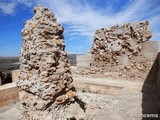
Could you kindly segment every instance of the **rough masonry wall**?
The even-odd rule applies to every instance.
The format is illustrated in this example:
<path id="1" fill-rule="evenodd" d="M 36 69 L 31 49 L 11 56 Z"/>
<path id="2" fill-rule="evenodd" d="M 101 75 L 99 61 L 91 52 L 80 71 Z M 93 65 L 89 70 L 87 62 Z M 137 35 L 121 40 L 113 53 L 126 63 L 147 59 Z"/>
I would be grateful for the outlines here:
<path id="1" fill-rule="evenodd" d="M 70 114 L 74 116 L 71 112 L 67 113 L 63 113 L 67 107 L 67 105 L 75 100 L 75 94 L 74 89 L 72 83 L 72 77 L 68 63 L 67 54 L 64 50 L 65 47 L 64 42 L 64 38 L 63 33 L 64 29 L 62 25 L 57 22 L 55 17 L 53 13 L 48 9 L 44 7 L 37 5 L 34 10 L 34 14 L 33 18 L 27 21 L 23 30 L 22 31 L 23 43 L 21 51 L 20 62 L 20 72 L 18 86 L 20 90 L 20 100 L 22 104 L 22 113 L 19 119 L 22 120 L 62 120 L 69 116 L 72 117 Z M 60 112 L 61 108 L 64 110 Z M 62 106 L 65 106 L 64 109 Z M 76 119 L 76 114 L 75 117 Z"/>
<path id="2" fill-rule="evenodd" d="M 103 61 L 107 64 L 114 64 L 114 65 L 118 64 L 117 57 L 118 56 L 120 56 L 124 54 L 128 54 L 127 55 L 130 60 L 133 56 L 137 56 L 139 52 L 140 50 L 141 52 L 142 46 L 138 43 L 141 43 L 147 41 L 151 38 L 151 33 L 149 29 L 149 24 L 146 20 L 145 22 L 135 23 L 131 23 L 125 24 L 121 26 L 117 25 L 114 26 L 109 29 L 103 28 L 99 30 L 97 30 L 94 36 L 94 42 L 91 51 L 94 56 L 94 61 Z"/>
<path id="3" fill-rule="evenodd" d="M 151 37 L 151 33 L 149 27 L 149 22 L 147 21 L 143 21 L 141 22 L 129 23 L 122 25 L 115 25 L 109 29 L 105 28 L 104 28 L 97 30 L 94 36 L 94 42 L 91 49 L 91 53 L 93 57 L 93 61 L 91 62 L 91 66 L 112 71 L 117 72 L 118 77 L 119 76 L 126 77 L 135 79 L 136 78 L 142 77 L 144 78 L 149 70 L 153 61 L 155 61 L 151 58 L 156 58 L 156 55 L 158 51 L 151 50 L 150 52 L 154 51 L 155 55 L 150 58 L 149 56 L 143 56 L 142 51 L 147 51 L 147 50 L 145 46 L 149 44 L 149 40 Z M 155 45 L 151 43 L 151 45 L 149 46 L 151 46 Z M 158 48 L 158 44 L 156 47 Z"/>

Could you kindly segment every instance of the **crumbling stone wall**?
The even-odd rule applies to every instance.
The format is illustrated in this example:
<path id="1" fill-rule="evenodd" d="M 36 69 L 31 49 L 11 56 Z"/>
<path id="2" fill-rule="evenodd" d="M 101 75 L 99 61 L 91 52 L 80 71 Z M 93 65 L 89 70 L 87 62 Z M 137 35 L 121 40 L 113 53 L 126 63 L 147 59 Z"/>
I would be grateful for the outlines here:
<path id="1" fill-rule="evenodd" d="M 141 52 L 142 46 L 138 43 L 141 43 L 147 41 L 151 38 L 151 33 L 149 29 L 149 24 L 146 20 L 145 22 L 135 23 L 130 23 L 122 25 L 123 26 L 116 25 L 110 28 L 111 29 L 103 28 L 101 29 L 96 31 L 94 38 L 94 42 L 91 51 L 94 56 L 94 61 L 103 61 L 107 64 L 114 64 L 114 65 L 118 64 L 117 56 L 120 56 L 124 54 L 128 54 L 127 55 L 130 60 L 133 56 L 137 56 L 139 52 L 140 50 Z"/>
<path id="2" fill-rule="evenodd" d="M 148 55 L 147 57 L 142 54 L 145 49 L 147 52 L 146 45 L 150 44 L 148 42 L 151 37 L 151 32 L 149 28 L 149 22 L 147 21 L 143 21 L 141 22 L 129 23 L 122 25 L 114 25 L 113 27 L 109 28 L 104 28 L 97 30 L 94 36 L 94 41 L 91 49 L 91 53 L 93 57 L 93 61 L 91 62 L 91 66 L 102 69 L 105 69 L 109 71 L 113 71 L 117 73 L 117 75 L 122 77 L 129 78 L 133 78 L 133 79 L 142 77 L 144 79 L 150 68 L 154 60 L 152 58 L 156 58 L 156 56 L 157 52 L 150 60 L 150 57 Z M 158 48 L 158 44 L 157 46 L 156 50 Z"/>
<path id="3" fill-rule="evenodd" d="M 53 13 L 47 8 L 37 5 L 34 10 L 34 14 L 33 18 L 27 21 L 23 30 L 22 31 L 23 43 L 21 51 L 20 60 L 20 72 L 18 85 L 20 92 L 20 98 L 22 113 L 19 119 L 22 120 L 65 120 L 72 117 L 78 119 L 82 118 L 84 114 L 73 114 L 73 112 L 70 112 L 71 108 L 69 107 L 75 107 L 74 113 L 78 110 L 83 112 L 79 106 L 75 102 L 76 97 L 74 88 L 72 82 L 73 81 L 72 77 L 68 63 L 67 54 L 65 51 L 64 38 L 63 33 L 64 29 L 62 25 L 58 23 Z"/>

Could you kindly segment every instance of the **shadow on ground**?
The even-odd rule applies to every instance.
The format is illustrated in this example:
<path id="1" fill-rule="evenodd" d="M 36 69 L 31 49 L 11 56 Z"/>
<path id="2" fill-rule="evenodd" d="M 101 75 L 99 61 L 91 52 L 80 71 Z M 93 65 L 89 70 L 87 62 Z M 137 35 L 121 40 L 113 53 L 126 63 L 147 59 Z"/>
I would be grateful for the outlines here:
<path id="1" fill-rule="evenodd" d="M 160 69 L 159 71 L 160 65 L 160 53 L 158 53 L 158 54 L 149 73 L 142 87 L 142 113 L 143 117 L 142 120 L 160 120 Z"/>

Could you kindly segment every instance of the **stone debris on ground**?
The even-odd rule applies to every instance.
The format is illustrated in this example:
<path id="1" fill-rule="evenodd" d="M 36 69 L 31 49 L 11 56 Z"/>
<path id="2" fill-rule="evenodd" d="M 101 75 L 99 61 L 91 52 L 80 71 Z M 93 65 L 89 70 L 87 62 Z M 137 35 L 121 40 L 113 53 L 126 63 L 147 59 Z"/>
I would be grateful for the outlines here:
<path id="1" fill-rule="evenodd" d="M 142 105 L 142 94 L 140 93 L 142 85 L 142 83 L 138 82 L 118 80 L 108 80 L 113 84 L 116 82 L 120 83 L 120 85 L 124 85 L 124 88 L 120 90 L 118 94 L 114 95 L 103 94 L 99 93 L 92 93 L 80 90 L 76 90 L 78 91 L 75 93 L 86 105 L 85 113 L 87 114 L 87 118 L 84 118 L 84 120 L 135 120 L 136 117 L 131 117 L 127 115 L 132 115 L 141 114 L 142 110 L 141 103 Z M 17 105 L 15 106 L 11 106 L 11 108 L 9 109 L 4 111 L 4 108 L 2 113 L 1 108 L 0 110 L 0 119 L 3 118 L 5 118 L 5 120 L 17 120 L 17 118 L 20 113 L 21 109 L 17 109 Z M 63 107 L 59 107 L 55 109 L 62 115 L 61 118 L 63 120 L 66 115 L 71 112 L 77 113 L 76 112 L 76 111 L 78 104 L 72 104 L 72 109 L 68 109 L 66 105 L 66 109 L 65 111 Z M 96 80 L 93 76 L 92 80 L 97 81 L 98 79 L 102 79 L 100 80 L 106 82 L 109 81 L 105 78 L 96 78 Z M 84 112 L 80 109 L 78 109 L 78 114 L 83 114 L 80 112 Z M 143 118 L 139 117 L 136 119 L 136 120 L 140 120 Z M 89 79 L 84 78 L 80 78 L 84 80 L 85 81 Z M 123 81 L 126 84 L 122 84 Z M 53 120 L 57 120 L 55 119 L 50 119 Z"/>

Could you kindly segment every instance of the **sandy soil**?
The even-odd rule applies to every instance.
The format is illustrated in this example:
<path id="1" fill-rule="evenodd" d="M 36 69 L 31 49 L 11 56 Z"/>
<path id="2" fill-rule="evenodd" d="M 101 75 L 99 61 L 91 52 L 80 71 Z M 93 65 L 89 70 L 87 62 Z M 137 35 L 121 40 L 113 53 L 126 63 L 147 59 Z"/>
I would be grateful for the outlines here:
<path id="1" fill-rule="evenodd" d="M 142 101 L 142 96 L 141 91 L 143 84 L 142 82 L 136 82 L 124 80 L 116 80 L 101 78 L 88 78 L 79 77 L 75 78 L 76 81 L 80 81 L 104 85 L 109 85 L 114 86 L 123 87 L 123 89 L 119 90 L 117 94 L 115 95 L 102 94 L 80 93 L 84 101 L 85 101 L 89 104 L 97 105 L 97 107 L 102 108 L 97 112 L 98 113 L 94 115 L 93 120 L 136 120 L 141 120 L 142 118 L 143 117 L 137 115 L 141 115 L 142 111 L 142 105 L 141 107 Z M 91 101 L 93 102 L 90 102 Z M 136 117 L 137 116 L 139 117 Z"/>
<path id="2" fill-rule="evenodd" d="M 143 84 L 142 82 L 138 82 L 123 80 L 115 80 L 103 78 L 95 78 L 89 77 L 91 78 L 81 77 L 74 77 L 74 80 L 79 82 L 88 83 L 92 83 L 100 85 L 109 85 L 113 86 L 122 87 L 122 89 L 116 92 L 118 93 L 113 95 L 109 94 L 91 93 L 84 91 L 79 90 L 77 93 L 80 98 L 89 105 L 89 106 L 93 106 L 93 109 L 90 107 L 90 112 L 94 111 L 94 114 L 91 114 L 91 120 L 141 120 L 142 118 L 141 113 L 142 115 L 142 95 L 141 91 Z M 17 102 L 16 104 L 1 108 L 0 109 L 0 120 L 16 120 L 17 117 L 19 112 L 17 108 L 18 104 Z M 94 110 L 96 107 L 98 109 Z"/>
<path id="3" fill-rule="evenodd" d="M 2 107 L 0 109 L 0 120 L 16 120 L 19 114 L 18 107 L 19 103 L 15 103 L 8 106 Z"/>
<path id="4" fill-rule="evenodd" d="M 138 82 L 125 80 L 119 79 L 114 80 L 110 78 L 103 78 L 83 77 L 77 76 L 73 78 L 75 82 L 87 83 L 90 84 L 108 86 L 114 86 L 122 88 L 117 91 L 116 92 L 115 90 L 116 94 L 112 94 L 102 93 L 104 94 L 98 93 L 91 93 L 87 91 L 79 89 L 78 88 L 77 94 L 83 101 L 87 103 L 87 107 L 89 107 L 88 112 L 88 113 L 92 113 L 90 115 L 90 120 L 142 120 L 142 111 L 144 111 L 144 107 L 142 107 L 143 102 L 145 97 L 144 96 L 141 92 L 143 86 L 143 82 Z M 19 112 L 18 111 L 18 107 L 17 107 L 19 103 L 17 103 L 12 105 L 0 108 L 0 120 L 16 120 L 18 116 Z M 155 97 L 157 96 L 152 95 L 152 104 L 149 103 L 149 97 L 150 96 L 144 95 L 148 97 L 145 103 L 149 106 L 150 104 L 149 109 L 152 108 L 151 106 L 155 106 L 155 102 L 153 101 L 160 100 Z M 101 89 L 97 87 L 96 89 Z"/>

